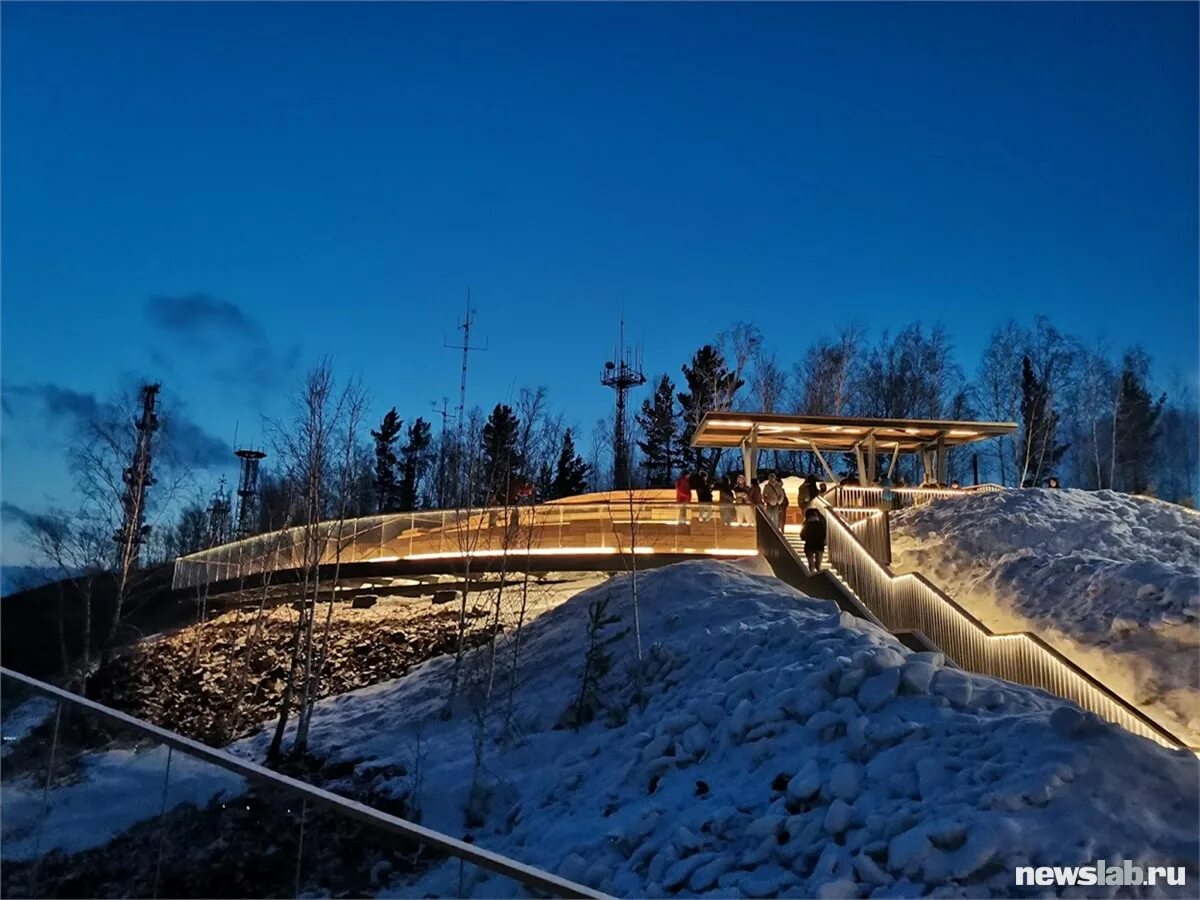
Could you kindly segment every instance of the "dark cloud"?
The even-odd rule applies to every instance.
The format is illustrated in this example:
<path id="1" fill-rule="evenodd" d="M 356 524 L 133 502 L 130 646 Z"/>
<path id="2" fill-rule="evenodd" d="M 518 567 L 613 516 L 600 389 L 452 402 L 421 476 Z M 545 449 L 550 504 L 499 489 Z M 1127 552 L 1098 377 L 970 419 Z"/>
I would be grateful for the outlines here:
<path id="1" fill-rule="evenodd" d="M 59 517 L 33 512 L 7 501 L 2 501 L 0 505 L 0 517 L 7 521 L 14 521 L 26 527 L 31 531 L 40 532 L 61 537 L 66 527 L 65 521 Z"/>
<path id="2" fill-rule="evenodd" d="M 176 413 L 166 416 L 163 423 L 164 436 L 173 453 L 184 463 L 201 468 L 211 468 L 231 465 L 234 458 L 232 446 L 225 441 L 206 431 L 194 422 Z"/>
<path id="3" fill-rule="evenodd" d="M 64 421 L 74 424 L 95 420 L 103 415 L 107 404 L 102 404 L 93 394 L 80 392 L 54 384 L 41 384 L 39 385 L 5 385 L 3 391 L 6 412 L 11 414 L 13 410 L 11 402 L 13 398 L 31 398 L 39 402 L 48 416 L 53 420 Z"/>
<path id="4" fill-rule="evenodd" d="M 249 392 L 251 397 L 279 387 L 295 372 L 300 348 L 294 345 L 281 354 L 272 347 L 265 328 L 242 308 L 233 302 L 202 293 L 177 296 L 160 295 L 149 298 L 146 309 L 151 324 L 180 349 L 192 350 L 198 340 L 208 347 L 217 344 L 224 352 L 212 355 L 215 359 L 208 373 L 221 384 Z M 151 357 L 165 362 L 172 355 L 155 348 Z"/>
<path id="5" fill-rule="evenodd" d="M 235 303 L 200 293 L 178 296 L 152 296 L 147 302 L 147 312 L 151 322 L 165 331 L 189 337 L 222 337 L 235 336 L 254 342 L 265 341 L 264 331 L 259 324 Z"/>
<path id="6" fill-rule="evenodd" d="M 5 399 L 26 398 L 40 404 L 44 412 L 52 422 L 76 430 L 93 422 L 111 419 L 119 412 L 111 402 L 98 400 L 94 394 L 80 392 L 54 384 L 4 386 Z M 229 465 L 232 458 L 232 448 L 228 443 L 205 430 L 199 425 L 185 416 L 179 408 L 168 403 L 161 419 L 163 443 L 171 456 L 186 464 L 203 468 Z"/>

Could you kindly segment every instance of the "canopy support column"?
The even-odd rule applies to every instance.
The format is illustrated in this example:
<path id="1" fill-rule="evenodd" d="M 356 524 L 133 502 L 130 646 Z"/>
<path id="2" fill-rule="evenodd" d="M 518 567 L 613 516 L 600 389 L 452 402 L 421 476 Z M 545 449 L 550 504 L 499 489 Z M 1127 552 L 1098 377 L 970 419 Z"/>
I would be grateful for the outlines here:
<path id="1" fill-rule="evenodd" d="M 865 485 L 870 484 L 867 473 L 867 468 L 865 463 L 863 450 L 861 442 L 854 445 L 854 450 L 858 479 L 860 484 Z"/>
<path id="2" fill-rule="evenodd" d="M 888 467 L 886 476 L 890 481 L 893 477 L 893 476 L 900 452 L 900 444 L 896 442 L 889 466 Z"/>
<path id="3" fill-rule="evenodd" d="M 756 478 L 758 457 L 758 425 L 751 426 L 749 435 L 741 442 L 741 448 L 743 459 L 743 471 L 748 484 Z"/>
<path id="4" fill-rule="evenodd" d="M 815 444 L 811 444 L 811 448 L 828 477 L 830 483 L 835 485 L 838 483 L 838 479 L 831 468 L 823 455 Z"/>

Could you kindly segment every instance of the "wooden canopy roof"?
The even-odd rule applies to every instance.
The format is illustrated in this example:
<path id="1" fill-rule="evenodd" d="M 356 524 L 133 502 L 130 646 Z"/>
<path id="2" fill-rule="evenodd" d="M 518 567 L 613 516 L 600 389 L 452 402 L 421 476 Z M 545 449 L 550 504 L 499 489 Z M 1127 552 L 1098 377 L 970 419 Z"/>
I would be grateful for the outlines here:
<path id="1" fill-rule="evenodd" d="M 850 451 L 872 439 L 879 450 L 917 452 L 940 443 L 947 448 L 1016 432 L 1017 423 L 912 419 L 886 419 L 832 416 L 790 415 L 726 411 L 706 413 L 691 441 L 692 447 L 737 448 L 752 437 L 759 450 L 803 450 L 815 447 L 822 451 Z"/>

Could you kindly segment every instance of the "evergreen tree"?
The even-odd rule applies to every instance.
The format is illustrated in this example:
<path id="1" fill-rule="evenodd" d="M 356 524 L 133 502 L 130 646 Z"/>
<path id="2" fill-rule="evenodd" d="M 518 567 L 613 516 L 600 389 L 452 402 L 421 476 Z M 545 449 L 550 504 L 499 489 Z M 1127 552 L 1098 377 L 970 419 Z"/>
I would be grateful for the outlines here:
<path id="1" fill-rule="evenodd" d="M 551 499 L 578 495 L 586 491 L 590 467 L 576 452 L 571 430 L 567 429 L 564 433 L 562 445 L 551 490 Z"/>
<path id="2" fill-rule="evenodd" d="M 1119 387 L 1118 412 L 1115 430 L 1115 452 L 1122 488 L 1131 493 L 1145 493 L 1149 487 L 1149 464 L 1155 442 L 1160 432 L 1160 420 L 1166 400 L 1164 393 L 1154 402 L 1144 383 L 1146 365 L 1144 356 L 1135 352 L 1125 353 Z"/>
<path id="3" fill-rule="evenodd" d="M 1054 468 L 1071 444 L 1056 444 L 1060 416 L 1054 409 L 1049 377 L 1039 378 L 1035 372 L 1030 358 L 1026 355 L 1022 361 L 1021 405 L 1022 431 L 1022 462 L 1021 483 L 1040 484 L 1042 479 L 1053 474 Z"/>
<path id="4" fill-rule="evenodd" d="M 398 491 L 398 510 L 403 511 L 412 511 L 416 506 L 419 489 L 430 464 L 429 449 L 432 443 L 432 432 L 430 424 L 419 416 L 408 430 L 406 443 L 401 452 L 400 465 L 401 476 Z"/>
<path id="5" fill-rule="evenodd" d="M 744 383 L 737 374 L 729 369 L 722 353 L 712 345 L 704 345 L 694 354 L 691 365 L 681 367 L 689 390 L 678 394 L 681 418 L 681 431 L 679 441 L 679 458 L 684 467 L 690 470 L 704 470 L 710 478 L 714 477 L 720 453 L 716 448 L 708 452 L 690 447 L 691 440 L 705 413 L 714 410 L 726 410 L 732 408 L 734 396 Z"/>
<path id="6" fill-rule="evenodd" d="M 642 465 L 645 470 L 647 487 L 669 487 L 673 483 L 676 456 L 678 425 L 675 415 L 674 385 L 665 373 L 658 381 L 653 397 L 643 401 L 642 410 L 635 418 L 645 438 L 637 443 L 644 456 Z"/>
<path id="7" fill-rule="evenodd" d="M 513 493 L 519 481 L 524 462 L 518 448 L 519 422 L 510 406 L 498 403 L 482 428 L 482 473 L 484 480 L 484 502 L 491 505 L 504 505 L 513 499 Z"/>
<path id="8" fill-rule="evenodd" d="M 379 513 L 396 511 L 398 501 L 397 460 L 394 445 L 401 432 L 402 423 L 394 406 L 382 419 L 379 429 L 370 431 L 375 443 L 375 484 Z"/>
<path id="9" fill-rule="evenodd" d="M 537 477 L 535 488 L 535 493 L 536 499 L 540 502 L 548 500 L 553 498 L 554 480 L 554 468 L 549 461 L 543 461 L 539 467 Z"/>

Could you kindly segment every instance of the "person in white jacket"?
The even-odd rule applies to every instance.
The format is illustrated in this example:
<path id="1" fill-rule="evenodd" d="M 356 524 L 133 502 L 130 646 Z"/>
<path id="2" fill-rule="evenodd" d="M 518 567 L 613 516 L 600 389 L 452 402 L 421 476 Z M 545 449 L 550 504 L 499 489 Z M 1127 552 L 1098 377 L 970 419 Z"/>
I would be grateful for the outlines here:
<path id="1" fill-rule="evenodd" d="M 779 531 L 783 531 L 785 510 L 788 501 L 784 487 L 776 472 L 772 471 L 762 491 L 763 501 L 769 517 Z"/>

